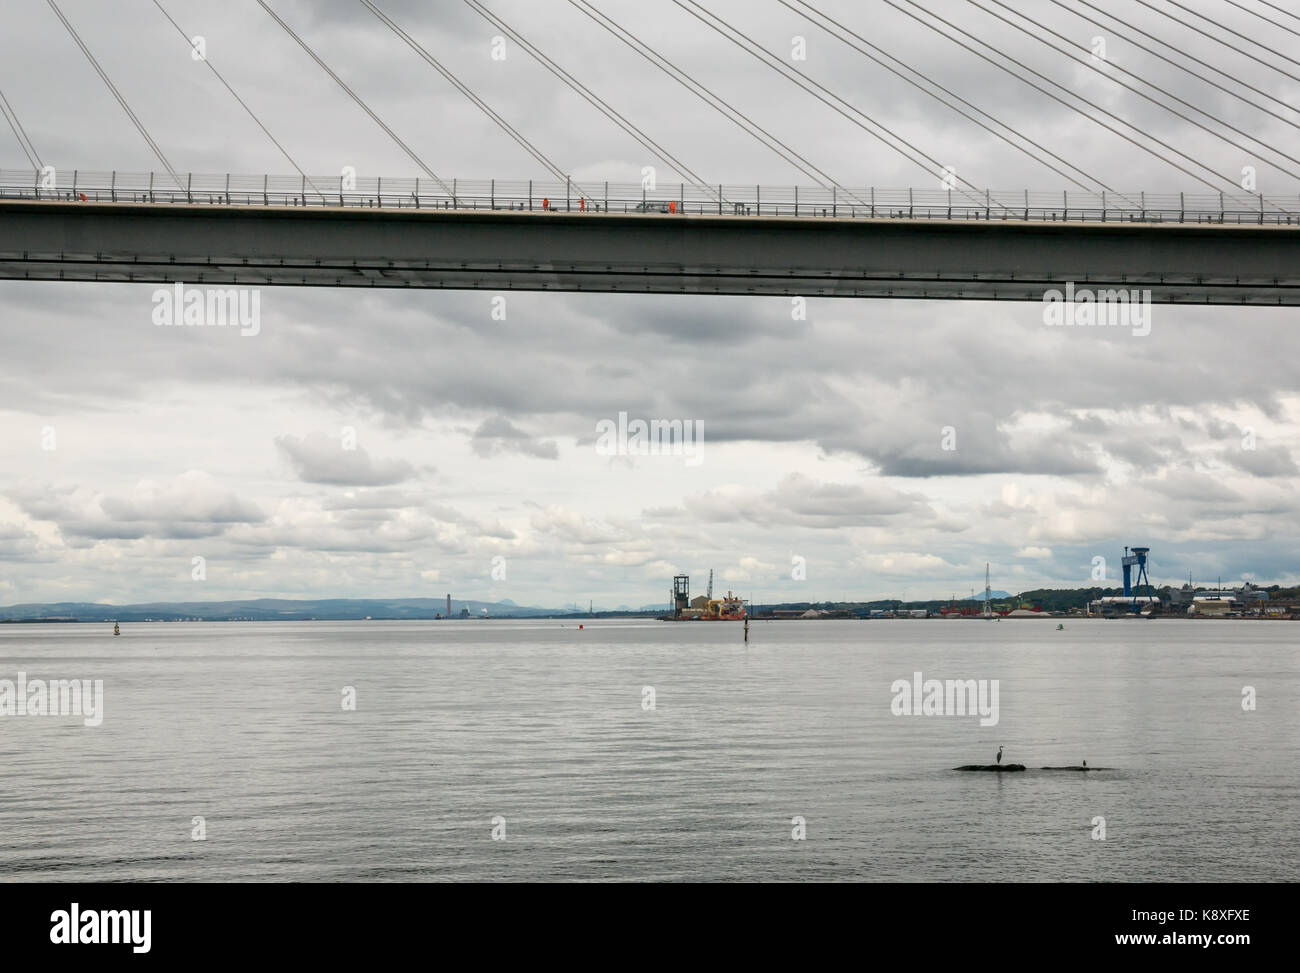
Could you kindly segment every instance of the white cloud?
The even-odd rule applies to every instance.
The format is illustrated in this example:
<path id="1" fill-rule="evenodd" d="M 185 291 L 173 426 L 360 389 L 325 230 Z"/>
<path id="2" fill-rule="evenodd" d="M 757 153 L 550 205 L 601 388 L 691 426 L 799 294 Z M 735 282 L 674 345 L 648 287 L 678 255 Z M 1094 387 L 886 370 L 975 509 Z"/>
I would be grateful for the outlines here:
<path id="1" fill-rule="evenodd" d="M 1044 547 L 1028 546 L 1023 547 L 1016 551 L 1016 557 L 1040 560 L 1046 560 L 1052 557 L 1052 548 Z"/>

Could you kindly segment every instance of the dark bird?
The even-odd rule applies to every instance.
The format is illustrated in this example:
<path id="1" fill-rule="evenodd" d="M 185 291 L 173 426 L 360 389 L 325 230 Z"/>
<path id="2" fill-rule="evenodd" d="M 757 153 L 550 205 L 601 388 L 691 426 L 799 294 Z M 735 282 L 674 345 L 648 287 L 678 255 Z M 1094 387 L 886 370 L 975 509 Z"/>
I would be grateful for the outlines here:
<path id="1" fill-rule="evenodd" d="M 999 765 L 1002 758 L 1004 746 L 1000 746 L 996 757 L 996 761 Z"/>

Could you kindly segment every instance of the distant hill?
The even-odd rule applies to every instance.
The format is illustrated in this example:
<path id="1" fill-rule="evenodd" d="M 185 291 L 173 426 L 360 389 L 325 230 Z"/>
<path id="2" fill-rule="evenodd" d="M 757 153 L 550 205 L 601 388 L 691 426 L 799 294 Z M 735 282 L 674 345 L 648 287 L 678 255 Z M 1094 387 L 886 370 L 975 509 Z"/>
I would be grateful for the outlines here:
<path id="1" fill-rule="evenodd" d="M 0 621 L 140 621 L 151 620 L 174 621 L 195 619 L 209 621 L 336 620 L 379 619 L 431 619 L 446 612 L 446 598 L 399 598 L 395 599 L 261 599 L 203 602 L 162 602 L 119 605 L 100 603 L 70 602 L 46 604 L 26 604 L 0 607 Z M 494 602 L 452 599 L 452 618 L 465 609 L 472 616 L 481 617 L 484 608 L 491 617 L 536 617 L 567 613 L 553 609 L 519 606 L 510 601 Z"/>

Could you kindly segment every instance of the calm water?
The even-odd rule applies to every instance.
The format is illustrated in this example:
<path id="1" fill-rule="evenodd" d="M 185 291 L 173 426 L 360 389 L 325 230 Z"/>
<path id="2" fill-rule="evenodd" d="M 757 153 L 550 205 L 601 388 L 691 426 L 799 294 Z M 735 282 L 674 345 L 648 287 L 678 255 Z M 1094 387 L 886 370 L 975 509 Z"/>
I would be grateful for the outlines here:
<path id="1" fill-rule="evenodd" d="M 1293 881 L 1300 877 L 1299 662 L 1300 624 L 1254 622 L 1114 621 L 981 621 L 753 622 L 747 647 L 737 624 L 589 623 L 484 621 L 255 624 L 128 624 L 116 640 L 109 625 L 0 625 L 0 678 L 103 678 L 107 716 L 97 729 L 70 717 L 0 717 L 0 877 L 10 880 L 1056 880 Z M 917 671 L 936 678 L 999 679 L 1000 723 L 982 728 L 975 717 L 892 716 L 890 684 Z M 1028 767 L 1088 763 L 1114 769 L 1098 773 L 956 774 L 956 764 L 991 762 L 998 746 Z M 1245 685 L 1258 690 L 1258 711 L 1242 712 Z M 191 840 L 193 816 L 206 818 L 207 840 Z M 355 713 L 340 706 L 345 685 L 357 689 Z M 794 816 L 806 819 L 806 841 L 791 840 Z M 1106 818 L 1106 841 L 1090 838 L 1097 815 Z M 505 818 L 506 840 L 490 838 L 495 816 Z M 655 688 L 655 710 L 643 710 L 643 686 Z"/>

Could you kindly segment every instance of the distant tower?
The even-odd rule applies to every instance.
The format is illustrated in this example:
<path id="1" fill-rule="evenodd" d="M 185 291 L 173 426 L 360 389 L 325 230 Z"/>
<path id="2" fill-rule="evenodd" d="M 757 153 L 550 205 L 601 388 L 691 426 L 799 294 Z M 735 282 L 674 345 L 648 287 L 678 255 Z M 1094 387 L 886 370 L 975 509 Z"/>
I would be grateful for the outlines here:
<path id="1" fill-rule="evenodd" d="M 673 614 L 675 618 L 680 616 L 683 610 L 689 608 L 689 576 L 683 575 L 676 575 L 673 580 Z"/>
<path id="2" fill-rule="evenodd" d="M 710 569 L 709 579 L 706 596 L 706 600 L 712 600 L 713 582 L 713 569 Z"/>
<path id="3" fill-rule="evenodd" d="M 986 618 L 992 618 L 990 576 L 989 563 L 986 561 L 986 583 L 984 593 L 984 603 L 983 616 Z"/>
<path id="4" fill-rule="evenodd" d="M 445 617 L 450 618 L 452 609 L 451 606 L 451 596 L 449 592 L 446 596 L 446 612 Z"/>

